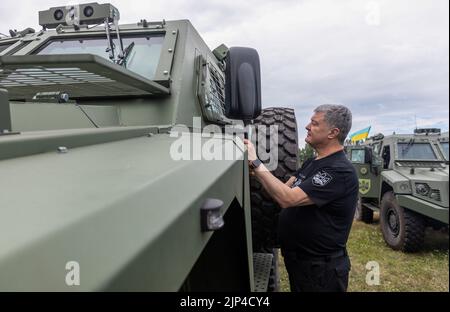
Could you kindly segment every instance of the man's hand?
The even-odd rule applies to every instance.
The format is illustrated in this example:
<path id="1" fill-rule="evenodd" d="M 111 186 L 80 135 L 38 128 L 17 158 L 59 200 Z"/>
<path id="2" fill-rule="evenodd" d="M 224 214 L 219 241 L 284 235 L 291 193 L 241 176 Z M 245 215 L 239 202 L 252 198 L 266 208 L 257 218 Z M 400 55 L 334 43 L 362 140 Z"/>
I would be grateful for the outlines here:
<path id="1" fill-rule="evenodd" d="M 286 185 L 290 187 L 291 187 L 294 182 L 296 179 L 296 177 L 295 176 L 291 176 L 285 184 Z"/>
<path id="2" fill-rule="evenodd" d="M 244 143 L 247 147 L 248 153 L 248 158 L 249 162 L 257 159 L 256 151 L 254 146 L 252 142 L 249 140 L 248 139 L 244 139 Z"/>

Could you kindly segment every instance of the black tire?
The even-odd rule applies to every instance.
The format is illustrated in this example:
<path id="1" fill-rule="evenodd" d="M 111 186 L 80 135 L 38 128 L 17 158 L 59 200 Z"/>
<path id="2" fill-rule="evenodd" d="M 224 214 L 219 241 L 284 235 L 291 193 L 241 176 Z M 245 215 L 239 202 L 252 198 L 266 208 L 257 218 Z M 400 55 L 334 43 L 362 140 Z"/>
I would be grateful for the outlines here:
<path id="1" fill-rule="evenodd" d="M 298 165 L 298 144 L 297 125 L 294 110 L 286 108 L 280 108 L 271 108 L 263 109 L 261 114 L 254 122 L 255 126 L 263 125 L 266 126 L 278 126 L 278 166 L 271 172 L 281 181 L 285 182 L 296 172 Z M 255 252 L 260 252 L 265 249 L 270 249 L 279 247 L 276 236 L 280 207 L 271 198 L 255 178 L 251 176 L 250 181 L 251 190 L 252 224 L 253 248 Z M 255 127 L 252 136 L 252 141 L 257 143 L 257 151 L 260 146 L 268 148 L 267 143 L 273 142 L 273 135 L 266 134 L 258 131 L 258 127 Z M 274 157 L 273 150 L 269 154 Z"/>
<path id="2" fill-rule="evenodd" d="M 421 249 L 423 245 L 425 232 L 425 225 L 424 218 L 418 214 L 399 205 L 392 191 L 389 191 L 384 194 L 381 202 L 380 217 L 380 223 L 383 235 L 386 242 L 392 249 L 407 252 L 415 252 Z"/>
<path id="3" fill-rule="evenodd" d="M 362 204 L 362 200 L 359 195 L 357 205 L 355 211 L 354 219 L 361 221 L 368 224 L 373 223 L 373 210 L 370 209 L 366 207 Z"/>
<path id="4" fill-rule="evenodd" d="M 436 231 L 440 231 L 444 232 L 449 230 L 448 229 L 449 225 L 442 222 L 434 219 L 428 218 L 426 221 L 426 226 L 428 226 L 433 227 L 431 228 Z"/>

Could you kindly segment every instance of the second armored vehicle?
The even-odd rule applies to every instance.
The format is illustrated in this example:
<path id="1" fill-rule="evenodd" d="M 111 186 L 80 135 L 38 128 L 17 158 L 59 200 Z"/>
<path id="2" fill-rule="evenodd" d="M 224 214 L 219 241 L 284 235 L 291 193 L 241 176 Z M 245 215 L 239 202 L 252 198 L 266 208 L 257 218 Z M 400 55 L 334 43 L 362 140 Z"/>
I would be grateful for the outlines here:
<path id="1" fill-rule="evenodd" d="M 357 169 L 359 180 L 359 200 L 356 214 L 356 218 L 367 223 L 373 222 L 373 211 L 379 211 L 381 229 L 386 243 L 394 249 L 412 252 L 420 249 L 424 241 L 425 229 L 427 225 L 436 228 L 448 227 L 449 221 L 449 177 L 448 154 L 448 136 L 441 135 L 439 129 L 416 129 L 413 135 L 396 135 L 384 136 L 380 134 L 370 138 L 362 145 L 348 146 L 347 150 L 348 156 Z"/>

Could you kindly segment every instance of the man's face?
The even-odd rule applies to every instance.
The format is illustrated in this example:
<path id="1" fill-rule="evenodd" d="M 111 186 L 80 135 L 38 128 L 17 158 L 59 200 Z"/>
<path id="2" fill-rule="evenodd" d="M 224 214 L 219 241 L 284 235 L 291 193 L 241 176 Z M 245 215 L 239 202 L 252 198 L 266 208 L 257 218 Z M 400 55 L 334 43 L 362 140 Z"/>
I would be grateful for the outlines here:
<path id="1" fill-rule="evenodd" d="M 337 136 L 336 130 L 339 131 L 335 128 L 331 128 L 328 124 L 324 119 L 325 112 L 317 112 L 312 116 L 309 124 L 305 128 L 307 131 L 307 136 L 305 142 L 309 144 L 313 147 L 321 146 L 326 145 Z"/>

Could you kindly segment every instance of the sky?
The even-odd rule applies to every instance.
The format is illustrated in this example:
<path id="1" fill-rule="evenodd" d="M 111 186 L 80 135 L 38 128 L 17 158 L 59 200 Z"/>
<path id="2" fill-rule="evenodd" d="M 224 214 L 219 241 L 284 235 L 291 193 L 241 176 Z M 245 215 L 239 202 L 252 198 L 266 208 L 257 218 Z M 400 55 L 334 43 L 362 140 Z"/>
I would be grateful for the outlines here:
<path id="1" fill-rule="evenodd" d="M 112 0 L 108 1 L 119 9 L 122 23 L 133 23 L 145 18 L 150 21 L 189 19 L 211 49 L 220 45 L 253 47 L 258 51 L 261 63 L 262 95 L 262 108 L 277 106 L 295 108 L 299 131 L 299 144 L 303 147 L 306 134 L 305 127 L 312 115 L 314 108 L 321 104 L 341 104 L 350 108 L 353 115 L 353 124 L 350 134 L 371 125 L 371 134 L 411 133 L 415 127 L 436 127 L 448 132 L 449 124 L 449 0 L 280 0 L 276 1 L 256 0 L 235 1 L 201 0 L 194 1 L 182 0 Z M 9 29 L 21 30 L 27 27 L 39 29 L 37 12 L 51 7 L 78 3 L 65 0 L 0 0 L 0 33 L 8 34 Z"/>

